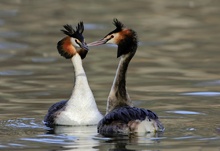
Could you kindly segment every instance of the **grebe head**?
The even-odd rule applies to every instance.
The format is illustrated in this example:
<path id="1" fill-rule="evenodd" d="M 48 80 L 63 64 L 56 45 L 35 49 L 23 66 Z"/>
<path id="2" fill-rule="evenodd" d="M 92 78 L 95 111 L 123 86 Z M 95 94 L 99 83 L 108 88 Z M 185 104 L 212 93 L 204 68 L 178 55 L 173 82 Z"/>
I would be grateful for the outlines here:
<path id="1" fill-rule="evenodd" d="M 102 38 L 102 39 L 88 44 L 88 46 L 96 46 L 109 43 L 118 45 L 118 50 L 117 57 L 119 57 L 122 55 L 128 54 L 128 53 L 133 51 L 135 52 L 137 47 L 137 43 L 138 43 L 136 32 L 131 29 L 125 27 L 121 22 L 114 18 L 113 23 L 116 27 L 116 29 L 112 31 Z"/>
<path id="2" fill-rule="evenodd" d="M 68 59 L 72 58 L 74 55 L 78 53 L 81 57 L 83 59 L 85 58 L 88 51 L 89 50 L 87 45 L 82 34 L 84 30 L 84 27 L 83 22 L 80 22 L 76 28 L 76 30 L 74 30 L 72 26 L 67 24 L 63 26 L 65 28 L 61 30 L 61 31 L 68 36 L 65 37 L 57 43 L 57 47 L 59 54 L 67 59 Z"/>

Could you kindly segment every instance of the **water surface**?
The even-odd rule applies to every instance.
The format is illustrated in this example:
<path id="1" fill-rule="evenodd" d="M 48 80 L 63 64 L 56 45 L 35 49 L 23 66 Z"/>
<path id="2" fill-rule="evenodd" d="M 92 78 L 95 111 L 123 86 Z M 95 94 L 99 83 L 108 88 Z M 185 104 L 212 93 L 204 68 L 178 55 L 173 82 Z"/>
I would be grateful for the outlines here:
<path id="1" fill-rule="evenodd" d="M 45 151 L 54 150 L 114 150 L 118 149 L 131 150 L 189 150 L 196 151 L 203 150 L 216 151 L 220 150 L 220 107 L 219 103 L 220 95 L 220 71 L 219 67 L 220 29 L 220 2 L 216 0 L 190 0 L 186 1 L 166 0 L 149 1 L 151 0 L 123 1 L 94 1 L 84 0 L 77 2 L 66 0 L 58 0 L 54 1 L 48 0 L 40 1 L 18 0 L 1 0 L 0 5 L 0 114 L 0 150 L 9 150 Z M 119 138 L 109 138 L 101 137 L 97 134 L 95 126 L 87 127 L 59 127 L 52 131 L 43 125 L 42 120 L 50 105 L 58 101 L 69 98 L 73 85 L 73 69 L 70 61 L 61 57 L 56 50 L 56 44 L 64 35 L 59 31 L 65 23 L 75 25 L 80 21 L 84 21 L 86 42 L 90 42 L 99 39 L 115 28 L 112 23 L 112 18 L 117 18 L 127 26 L 136 30 L 140 41 L 138 50 L 129 67 L 127 78 L 128 91 L 136 106 L 150 109 L 158 114 L 167 130 L 162 134 L 149 134 Z M 84 62 L 84 66 L 99 109 L 104 115 L 107 98 L 119 59 L 116 58 L 116 46 L 106 45 L 92 48 Z"/>

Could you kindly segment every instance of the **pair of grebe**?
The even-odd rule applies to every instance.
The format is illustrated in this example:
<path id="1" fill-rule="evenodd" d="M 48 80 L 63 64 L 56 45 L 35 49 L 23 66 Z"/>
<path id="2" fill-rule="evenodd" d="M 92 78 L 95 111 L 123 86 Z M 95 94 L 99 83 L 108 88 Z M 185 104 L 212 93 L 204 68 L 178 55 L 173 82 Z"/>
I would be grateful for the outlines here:
<path id="1" fill-rule="evenodd" d="M 98 124 L 98 133 L 105 135 L 112 134 L 127 134 L 137 132 L 148 132 L 163 131 L 164 129 L 156 114 L 150 110 L 134 107 L 126 89 L 126 74 L 129 63 L 135 54 L 138 44 L 137 36 L 136 32 L 131 29 L 127 28 L 120 22 L 115 18 L 113 22 L 116 27 L 116 29 L 106 35 L 103 39 L 90 43 L 87 46 L 82 35 L 84 29 L 82 21 L 77 27 L 75 31 L 69 24 L 64 26 L 65 30 L 61 30 L 68 36 L 58 42 L 57 49 L 61 55 L 68 59 L 71 58 L 75 71 L 75 86 L 69 100 L 56 103 L 50 107 L 44 120 L 46 125 L 51 127 L 55 125 L 93 125 Z M 116 73 L 111 90 L 110 91 L 107 102 L 106 115 L 103 117 L 98 110 L 95 101 L 94 97 L 90 88 L 82 65 L 82 59 L 85 58 L 88 51 L 88 46 L 95 46 L 104 44 L 111 43 L 118 45 L 117 57 L 121 57 Z"/>

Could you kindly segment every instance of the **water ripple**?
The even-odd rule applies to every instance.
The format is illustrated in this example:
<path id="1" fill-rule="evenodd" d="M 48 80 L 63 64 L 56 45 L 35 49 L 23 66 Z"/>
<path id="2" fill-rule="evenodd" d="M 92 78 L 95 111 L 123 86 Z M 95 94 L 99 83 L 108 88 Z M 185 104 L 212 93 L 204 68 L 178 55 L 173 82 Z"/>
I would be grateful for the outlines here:
<path id="1" fill-rule="evenodd" d="M 185 136 L 181 137 L 177 137 L 172 139 L 178 140 L 191 139 L 195 138 L 193 139 L 197 138 L 201 138 L 198 136 Z"/>
<path id="2" fill-rule="evenodd" d="M 3 17 L 8 17 L 15 16 L 18 12 L 18 10 L 0 10 L 0 16 Z"/>
<path id="3" fill-rule="evenodd" d="M 85 28 L 88 30 L 101 29 L 105 29 L 105 26 L 96 24 L 85 24 Z"/>
<path id="4" fill-rule="evenodd" d="M 5 21 L 0 19 L 0 25 L 2 25 L 6 22 Z"/>
<path id="5" fill-rule="evenodd" d="M 31 71 L 27 71 L 21 70 L 23 71 L 19 70 L 21 71 L 17 70 L 8 70 L 4 71 L 0 71 L 0 76 L 13 76 L 28 75 L 33 75 L 33 72 Z"/>
<path id="6" fill-rule="evenodd" d="M 205 114 L 203 113 L 192 111 L 179 110 L 175 110 L 173 111 L 165 111 L 168 113 L 183 114 L 186 115 L 194 115 Z"/>
<path id="7" fill-rule="evenodd" d="M 9 32 L 0 32 L 1 37 L 6 38 L 17 37 L 21 35 L 17 32 L 11 32 L 13 31 Z M 0 24 L 1 24 L 1 23 L 0 22 Z"/>
<path id="8" fill-rule="evenodd" d="M 220 80 L 212 80 L 214 81 L 210 81 L 202 82 L 195 85 L 197 86 L 219 86 L 220 84 Z"/>
<path id="9" fill-rule="evenodd" d="M 0 50 L 3 49 L 24 49 L 28 48 L 28 45 L 17 43 L 2 42 L 0 42 L 0 43 Z"/>
<path id="10" fill-rule="evenodd" d="M 15 55 L 9 54 L 1 54 L 0 56 L 0 60 L 5 60 L 14 56 Z"/>
<path id="11" fill-rule="evenodd" d="M 182 93 L 179 95 L 183 95 L 194 96 L 220 96 L 220 92 L 189 92 L 187 93 Z"/>
<path id="12" fill-rule="evenodd" d="M 0 148 L 6 148 L 9 147 L 5 145 L 1 145 L 0 143 Z"/>
<path id="13" fill-rule="evenodd" d="M 27 145 L 13 143 L 9 143 L 8 145 L 12 147 L 25 147 Z"/>
<path id="14" fill-rule="evenodd" d="M 27 141 L 38 142 L 43 143 L 56 144 L 60 144 L 64 145 L 65 143 L 65 145 L 72 144 L 72 142 L 64 139 L 65 138 L 50 138 L 41 137 L 37 138 L 20 138 L 20 140 Z"/>
<path id="15" fill-rule="evenodd" d="M 42 58 L 38 57 L 40 58 L 35 57 L 35 58 L 30 59 L 33 61 L 31 62 L 40 63 L 49 63 L 54 62 L 58 59 L 54 58 Z"/>
<path id="16" fill-rule="evenodd" d="M 19 118 L 21 119 L 12 120 L 8 120 L 5 125 L 5 126 L 19 128 L 42 128 L 46 127 L 42 124 L 40 124 L 36 123 L 35 118 Z"/>
<path id="17" fill-rule="evenodd" d="M 220 137 L 207 137 L 205 138 L 201 138 L 198 140 L 204 140 L 202 141 L 206 140 L 204 141 L 209 140 L 219 140 L 220 138 Z"/>

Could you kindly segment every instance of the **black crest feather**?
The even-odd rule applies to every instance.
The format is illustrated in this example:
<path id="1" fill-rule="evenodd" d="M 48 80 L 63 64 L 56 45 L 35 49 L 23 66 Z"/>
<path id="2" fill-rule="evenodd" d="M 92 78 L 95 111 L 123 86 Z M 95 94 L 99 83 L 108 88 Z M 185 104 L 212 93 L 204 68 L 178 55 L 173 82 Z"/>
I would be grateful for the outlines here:
<path id="1" fill-rule="evenodd" d="M 76 28 L 76 32 L 80 32 L 78 33 L 82 34 L 84 30 L 84 27 L 83 22 L 78 23 L 78 26 Z"/>
<path id="2" fill-rule="evenodd" d="M 117 28 L 120 32 L 122 29 L 123 27 L 124 29 L 124 24 L 123 24 L 119 21 L 117 21 L 119 20 L 115 18 L 114 20 L 113 18 L 113 23 L 116 27 L 116 30 Z"/>
<path id="3" fill-rule="evenodd" d="M 106 35 L 107 36 L 111 34 L 116 33 L 122 31 L 122 30 L 124 27 L 124 25 L 119 21 L 117 20 L 119 19 L 113 19 L 113 23 L 116 27 L 116 29 Z"/>
<path id="4" fill-rule="evenodd" d="M 75 34 L 75 31 L 71 25 L 67 24 L 63 26 L 65 29 L 66 30 L 62 29 L 61 31 L 65 34 L 69 36 L 71 36 Z"/>
<path id="5" fill-rule="evenodd" d="M 84 30 L 84 26 L 83 22 L 79 22 L 77 26 L 76 25 L 76 30 L 74 30 L 72 26 L 68 24 L 67 24 L 63 26 L 65 28 L 61 30 L 63 33 L 71 37 L 79 39 L 81 41 L 83 41 L 83 37 L 82 34 Z"/>

